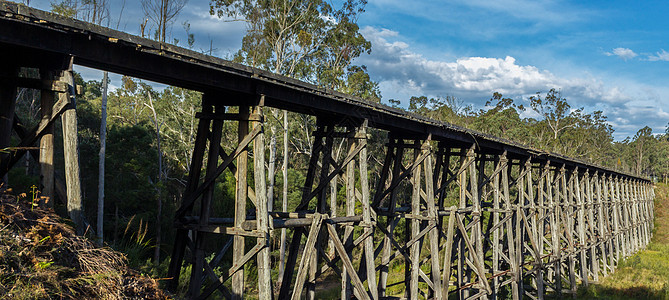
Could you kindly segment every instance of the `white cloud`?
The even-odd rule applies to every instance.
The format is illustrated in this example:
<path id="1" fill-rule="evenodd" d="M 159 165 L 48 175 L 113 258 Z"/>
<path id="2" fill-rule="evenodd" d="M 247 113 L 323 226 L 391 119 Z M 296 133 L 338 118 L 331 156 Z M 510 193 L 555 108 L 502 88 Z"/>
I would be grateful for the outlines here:
<path id="1" fill-rule="evenodd" d="M 396 33 L 392 33 L 385 29 L 380 30 L 372 27 L 367 27 L 362 30 L 363 35 L 372 42 L 373 48 L 372 55 L 360 58 L 359 63 L 366 64 L 372 73 L 383 82 L 393 82 L 385 86 L 393 86 L 397 92 L 417 92 L 428 95 L 439 95 L 450 94 L 468 97 L 488 97 L 495 91 L 505 94 L 520 96 L 556 88 L 562 89 L 564 93 L 574 94 L 579 97 L 602 100 L 608 102 L 620 102 L 628 99 L 620 88 L 606 88 L 601 81 L 594 78 L 561 78 L 550 72 L 530 65 L 519 65 L 514 57 L 508 56 L 503 58 L 483 57 L 464 57 L 451 61 L 428 59 L 412 51 L 407 43 L 391 39 L 402 38 Z"/>
<path id="2" fill-rule="evenodd" d="M 585 107 L 587 111 L 603 110 L 616 130 L 615 136 L 617 140 L 636 132 L 639 128 L 648 125 L 658 132 L 664 130 L 669 114 L 660 108 L 665 101 L 657 95 L 664 95 L 663 90 L 656 87 L 627 82 L 617 83 L 609 79 L 607 80 L 574 70 L 575 77 L 564 77 L 535 66 L 519 64 L 515 57 L 463 57 L 456 59 L 429 59 L 414 51 L 411 46 L 402 40 L 402 36 L 390 30 L 365 27 L 361 30 L 365 37 L 372 42 L 372 55 L 360 57 L 355 63 L 367 65 L 372 77 L 379 82 L 384 99 L 393 99 L 403 100 L 404 104 L 409 97 L 423 95 L 431 97 L 440 96 L 454 96 L 474 105 L 475 108 L 481 107 L 493 92 L 500 92 L 506 96 L 523 101 L 537 92 L 546 92 L 552 88 L 558 88 L 574 107 Z M 627 51 L 617 51 L 622 54 Z"/>
<path id="3" fill-rule="evenodd" d="M 663 49 L 662 48 L 661 52 L 657 52 L 656 55 L 650 55 L 648 56 L 648 60 L 653 61 L 669 61 L 669 52 L 667 52 Z"/>
<path id="4" fill-rule="evenodd" d="M 626 61 L 626 60 L 631 59 L 639 55 L 632 50 L 628 48 L 622 48 L 618 47 L 620 48 L 616 48 L 611 52 L 606 52 L 604 53 L 608 56 L 617 56 L 622 59 Z"/>

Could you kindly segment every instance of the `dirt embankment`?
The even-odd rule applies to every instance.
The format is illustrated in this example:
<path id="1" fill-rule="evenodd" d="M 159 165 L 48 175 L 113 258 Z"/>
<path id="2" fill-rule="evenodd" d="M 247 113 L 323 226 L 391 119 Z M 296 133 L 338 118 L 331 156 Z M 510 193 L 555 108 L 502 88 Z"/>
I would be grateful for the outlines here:
<path id="1" fill-rule="evenodd" d="M 168 295 L 160 290 L 156 281 L 146 276 L 141 275 L 127 267 L 126 259 L 123 254 L 106 247 L 97 247 L 88 239 L 75 235 L 73 229 L 61 218 L 51 210 L 35 208 L 31 209 L 31 202 L 3 192 L 0 196 L 0 299 L 169 299 Z"/>

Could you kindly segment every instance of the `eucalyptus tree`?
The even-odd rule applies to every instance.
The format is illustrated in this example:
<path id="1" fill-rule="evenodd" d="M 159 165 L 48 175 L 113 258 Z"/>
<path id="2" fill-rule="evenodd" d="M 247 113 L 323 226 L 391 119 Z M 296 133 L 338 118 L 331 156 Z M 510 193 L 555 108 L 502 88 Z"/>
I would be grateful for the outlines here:
<path id="1" fill-rule="evenodd" d="M 151 29 L 154 29 L 154 39 L 165 44 L 168 31 L 169 29 L 189 0 L 141 0 L 141 6 L 146 18 L 142 28 L 143 30 L 147 24 L 146 22 L 150 21 Z"/>

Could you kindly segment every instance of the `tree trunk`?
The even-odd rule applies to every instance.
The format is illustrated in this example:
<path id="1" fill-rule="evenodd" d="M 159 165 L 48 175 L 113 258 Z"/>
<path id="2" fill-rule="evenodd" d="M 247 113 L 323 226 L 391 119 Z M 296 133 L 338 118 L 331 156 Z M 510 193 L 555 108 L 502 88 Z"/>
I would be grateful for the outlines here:
<path id="1" fill-rule="evenodd" d="M 155 265 L 159 264 L 160 257 L 161 235 L 162 209 L 162 183 L 164 179 L 163 160 L 161 144 L 161 138 L 160 134 L 161 128 L 153 102 L 150 91 L 148 95 L 149 101 L 149 107 L 152 112 L 155 129 L 158 157 L 158 173 L 156 193 L 156 203 L 157 207 L 156 212 L 156 222 L 155 226 L 156 234 L 156 240 L 154 250 L 154 258 L 153 260 Z"/>
<path id="2" fill-rule="evenodd" d="M 103 232 L 104 216 L 104 206 L 105 162 L 106 143 L 107 111 L 107 98 L 108 76 L 108 72 L 104 70 L 103 77 L 103 90 L 101 108 L 100 144 L 99 159 L 99 173 L 98 200 L 97 223 L 97 241 L 98 245 L 102 246 L 104 242 Z"/>
<path id="3" fill-rule="evenodd" d="M 275 174 L 274 169 L 275 171 L 276 159 L 276 136 L 274 130 L 272 130 L 272 134 L 270 143 L 269 154 L 268 180 L 267 192 L 268 202 L 268 207 L 269 211 L 273 211 L 274 194 Z"/>

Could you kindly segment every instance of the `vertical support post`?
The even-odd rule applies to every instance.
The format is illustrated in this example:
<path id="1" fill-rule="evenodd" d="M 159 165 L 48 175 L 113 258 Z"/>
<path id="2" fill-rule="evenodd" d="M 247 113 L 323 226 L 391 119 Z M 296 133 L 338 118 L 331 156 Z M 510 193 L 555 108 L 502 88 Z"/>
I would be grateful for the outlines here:
<path id="1" fill-rule="evenodd" d="M 372 219 L 372 210 L 369 197 L 370 194 L 368 176 L 367 145 L 367 120 L 365 120 L 357 132 L 356 137 L 359 143 L 364 143 L 365 145 L 361 150 L 359 156 L 359 177 L 360 181 L 362 198 L 361 201 L 363 222 L 364 226 L 363 233 L 367 236 L 363 243 L 367 275 L 367 280 L 370 293 L 374 300 L 379 299 L 378 290 L 376 282 L 376 277 L 374 253 L 374 241 L 373 226 L 376 221 Z"/>
<path id="2" fill-rule="evenodd" d="M 40 140 L 39 162 L 40 168 L 40 185 L 41 195 L 46 197 L 47 203 L 40 202 L 40 206 L 53 207 L 54 185 L 54 161 L 53 157 L 54 149 L 54 129 L 53 125 L 49 125 L 46 129 Z M 51 118 L 54 101 L 54 92 L 43 90 L 42 89 L 40 99 L 41 120 L 45 121 Z M 40 76 L 43 81 L 48 80 L 52 80 L 54 76 L 52 72 L 47 70 L 40 70 Z"/>
<path id="3" fill-rule="evenodd" d="M 560 198 L 560 186 L 559 182 L 561 173 L 555 168 L 556 172 L 549 172 L 549 177 L 547 178 L 547 182 L 550 186 L 548 189 L 548 197 L 553 208 L 553 212 L 551 212 L 551 220 L 550 227 L 551 231 L 552 253 L 551 257 L 554 262 L 553 265 L 554 277 L 553 277 L 555 292 L 558 298 L 561 298 L 562 294 L 562 255 L 560 229 L 563 226 L 561 222 L 562 208 Z M 550 167 L 550 161 L 546 163 Z M 556 174 L 558 176 L 551 176 Z"/>
<path id="4" fill-rule="evenodd" d="M 301 202 L 296 209 L 297 211 L 307 209 L 311 200 L 310 196 L 318 164 L 318 160 L 321 152 L 323 150 L 322 135 L 324 131 L 320 123 L 319 122 L 317 131 L 318 135 L 314 139 L 313 145 L 308 167 L 307 174 L 303 188 Z M 306 230 L 302 227 L 297 227 L 294 231 L 289 250 L 288 256 L 286 260 L 286 268 L 283 275 L 279 296 L 278 299 L 287 299 L 289 296 L 291 284 L 299 250 L 301 243 L 302 235 Z M 294 289 L 303 289 L 303 287 L 296 282 Z M 300 283 L 304 283 L 301 278 L 298 277 Z M 298 270 L 298 273 L 303 271 Z"/>
<path id="5" fill-rule="evenodd" d="M 613 212 L 614 237 L 615 251 L 615 265 L 617 265 L 620 259 L 623 254 L 621 248 L 621 238 L 620 229 L 621 223 L 619 206 L 620 204 L 619 200 L 619 196 L 617 193 L 617 182 L 618 178 L 611 175 L 609 182 L 610 186 L 610 194 L 612 202 Z"/>
<path id="6" fill-rule="evenodd" d="M 62 100 L 66 101 L 71 104 L 71 108 L 62 113 L 61 121 L 62 119 L 63 140 L 66 184 L 67 188 L 67 208 L 69 216 L 75 224 L 77 234 L 84 234 L 82 195 L 81 191 L 79 161 L 77 130 L 76 103 L 75 96 L 74 79 L 72 73 L 72 58 L 70 58 L 67 69 L 62 71 L 60 81 L 65 82 L 68 88 L 68 93 L 59 93 L 58 97 Z"/>
<path id="7" fill-rule="evenodd" d="M 606 249 L 607 247 L 607 236 L 605 224 L 604 220 L 608 220 L 605 213 L 604 213 L 606 209 L 605 206 L 604 196 L 602 192 L 602 184 L 606 177 L 602 174 L 595 178 L 595 184 L 597 199 L 598 221 L 597 228 L 598 226 L 598 234 L 599 236 L 598 241 L 600 244 L 601 260 L 602 266 L 601 270 L 604 277 L 608 276 L 608 263 L 607 261 L 608 257 Z"/>
<path id="8" fill-rule="evenodd" d="M 458 235 L 458 241 L 457 245 L 458 247 L 457 284 L 456 288 L 458 291 L 458 298 L 463 299 L 469 297 L 469 289 L 463 289 L 465 282 L 469 283 L 469 279 L 465 272 L 466 260 L 465 243 L 464 239 L 470 238 L 465 233 L 461 232 Z M 459 209 L 463 210 L 467 208 L 467 190 L 468 186 L 467 179 L 467 173 L 468 165 L 473 163 L 474 157 L 473 152 L 470 157 L 469 152 L 465 152 L 464 147 L 461 151 L 459 174 L 457 179 L 459 190 Z M 455 219 L 459 222 L 458 218 L 459 218 L 458 211 L 456 211 Z M 474 255 L 470 250 L 468 255 Z"/>
<path id="9" fill-rule="evenodd" d="M 410 280 L 408 288 L 410 299 L 418 299 L 418 283 L 420 263 L 419 261 L 420 255 L 421 241 L 416 241 L 411 245 L 410 252 Z M 420 195 L 421 193 L 421 164 L 420 164 L 414 168 L 411 180 L 412 187 L 411 210 L 412 215 L 416 216 L 421 215 Z M 420 220 L 414 217 L 410 220 L 411 236 L 412 240 L 417 239 L 420 232 Z M 415 162 L 419 156 L 419 150 L 414 148 L 414 154 L 413 158 Z"/>
<path id="10" fill-rule="evenodd" d="M 584 197 L 582 192 L 584 183 L 588 178 L 587 170 L 583 177 L 579 179 L 578 168 L 575 168 L 574 173 L 575 189 L 574 193 L 576 198 L 576 202 L 578 211 L 577 215 L 579 243 L 580 258 L 579 263 L 582 284 L 583 283 L 587 288 L 588 284 L 588 262 L 586 257 L 587 243 L 586 245 L 585 220 L 585 204 Z"/>
<path id="11" fill-rule="evenodd" d="M 324 182 L 328 181 L 328 176 L 332 159 L 333 138 L 333 134 L 335 131 L 335 124 L 329 121 L 324 121 L 319 118 L 318 122 L 320 127 L 326 128 L 325 145 L 322 151 L 323 156 L 320 177 L 320 182 Z M 328 236 L 324 233 L 319 235 L 316 241 L 315 248 L 316 252 L 311 257 L 309 268 L 309 278 L 307 284 L 307 300 L 314 300 L 315 298 L 316 279 L 320 274 L 320 270 L 318 266 L 321 260 L 321 251 L 318 251 L 319 248 L 323 249 L 323 237 Z M 327 213 L 327 189 L 323 188 L 317 196 L 317 203 L 316 210 L 318 213 L 325 214 Z M 326 228 L 321 228 L 322 232 Z"/>
<path id="12" fill-rule="evenodd" d="M 498 228 L 493 230 L 492 235 L 492 273 L 494 277 L 492 279 L 492 288 L 493 294 L 491 295 L 493 299 L 497 298 L 498 291 L 500 288 L 500 278 L 494 275 L 499 274 L 500 262 L 500 254 L 504 251 L 500 244 L 500 231 L 502 227 L 500 223 L 500 214 L 501 210 L 500 201 L 500 177 L 499 172 L 502 166 L 501 159 L 501 155 L 496 155 L 495 164 L 495 171 L 496 173 L 492 179 L 493 197 L 493 209 L 492 213 L 493 225 Z"/>
<path id="13" fill-rule="evenodd" d="M 352 160 L 346 167 L 346 216 L 351 216 L 355 215 L 355 205 L 356 201 L 355 194 L 355 160 Z M 347 272 L 341 273 L 342 279 L 341 299 L 343 300 L 352 298 L 353 291 L 350 279 Z M 351 246 L 353 239 L 353 232 L 354 228 L 353 224 L 346 224 L 343 243 L 346 247 Z M 357 139 L 351 138 L 353 139 L 349 139 L 348 150 L 349 154 L 353 152 L 356 146 Z M 352 261 L 352 253 L 350 252 L 347 254 Z M 361 204 L 364 205 L 366 201 L 362 201 Z M 362 159 L 361 157 L 360 163 L 362 163 Z M 366 204 L 369 208 L 369 203 Z"/>
<path id="14" fill-rule="evenodd" d="M 590 270 L 594 281 L 597 282 L 599 281 L 599 262 L 597 252 L 597 239 L 598 241 L 596 230 L 597 224 L 595 220 L 595 213 L 596 205 L 593 193 L 593 186 L 598 176 L 597 171 L 591 176 L 586 177 L 586 192 L 588 207 L 587 205 L 588 212 L 589 234 L 589 239 L 588 245 L 590 253 Z"/>
<path id="15" fill-rule="evenodd" d="M 616 266 L 615 255 L 614 241 L 615 237 L 614 224 L 615 220 L 614 213 L 614 205 L 612 195 L 609 188 L 610 186 L 611 175 L 604 175 L 602 178 L 602 185 L 604 204 L 604 211 L 606 223 L 606 243 L 608 250 L 608 264 L 610 272 L 614 272 Z"/>
<path id="16" fill-rule="evenodd" d="M 480 293 L 482 291 L 488 286 L 485 271 L 483 245 L 482 222 L 482 215 L 481 200 L 479 190 L 479 176 L 478 176 L 475 162 L 476 158 L 475 145 L 472 145 L 467 154 L 474 162 L 469 166 L 470 188 L 471 200 L 473 207 L 473 215 L 472 222 L 474 223 L 471 235 L 473 238 L 475 251 L 471 255 L 471 261 L 480 263 L 477 267 L 477 277 L 479 281 L 478 288 Z M 487 299 L 487 294 L 482 294 L 482 299 Z M 465 233 L 463 238 L 468 238 Z"/>
<path id="17" fill-rule="evenodd" d="M 529 227 L 532 229 L 528 231 L 528 236 L 530 240 L 531 247 L 534 253 L 535 261 L 533 265 L 534 283 L 537 290 L 537 297 L 539 300 L 543 300 L 544 292 L 543 263 L 542 255 L 543 243 L 543 230 L 538 221 L 543 222 L 542 218 L 543 214 L 542 201 L 543 203 L 543 192 L 541 189 L 537 189 L 537 196 L 534 195 L 534 190 L 539 187 L 535 185 L 535 181 L 533 180 L 532 163 L 531 158 L 528 158 L 525 163 L 527 188 L 527 197 L 531 211 L 534 212 L 530 217 Z M 543 177 L 539 181 L 541 184 Z"/>
<path id="18" fill-rule="evenodd" d="M 524 210 L 526 209 L 525 196 L 525 178 L 523 174 L 525 172 L 525 165 L 519 162 L 519 176 L 516 184 L 518 192 L 516 207 L 515 228 L 514 227 L 515 236 L 514 238 L 516 251 L 515 256 L 517 268 L 516 283 L 518 287 L 519 296 L 523 297 L 525 293 L 524 282 L 523 278 L 524 264 L 525 233 L 523 223 Z"/>
<path id="19" fill-rule="evenodd" d="M 248 149 L 243 149 L 237 157 L 236 187 L 236 191 L 234 215 L 234 224 L 235 228 L 241 228 L 246 218 L 246 207 L 248 196 L 248 185 L 247 181 L 248 163 Z M 244 278 L 244 268 L 241 268 L 232 275 L 232 300 L 240 300 L 244 298 L 244 289 L 245 285 Z M 239 111 L 240 119 L 238 123 L 238 142 L 241 143 L 244 138 L 249 132 L 249 106 L 240 106 Z M 243 257 L 245 252 L 245 240 L 244 236 L 238 235 L 233 236 L 233 263 L 239 263 Z M 257 195 L 264 192 L 258 191 Z"/>
<path id="20" fill-rule="evenodd" d="M 190 282 L 189 297 L 194 298 L 199 297 L 202 286 L 203 272 L 205 261 L 205 252 L 204 254 L 206 240 L 203 232 L 196 231 L 195 234 L 194 258 Z M 222 135 L 223 120 L 218 119 L 213 121 L 209 151 L 207 159 L 206 174 L 206 178 L 214 176 L 218 165 L 219 152 Z M 211 212 L 211 205 L 214 193 L 214 183 L 203 192 L 200 209 L 200 213 L 198 222 L 199 228 L 208 225 Z M 216 107 L 216 113 L 220 113 L 225 107 L 218 105 Z"/>
<path id="21" fill-rule="evenodd" d="M 576 204 L 574 201 L 574 182 L 578 177 L 577 173 L 573 172 L 570 172 L 569 179 L 568 181 L 566 177 L 566 172 L 564 164 L 561 169 L 562 184 L 562 188 L 564 203 L 567 208 L 565 227 L 565 233 L 568 245 L 567 247 L 569 256 L 568 259 L 568 267 L 570 287 L 570 293 L 575 294 L 577 289 L 575 275 L 575 258 L 576 254 L 574 244 L 575 244 L 574 237 L 574 207 Z M 570 183 L 567 186 L 567 181 Z"/>
<path id="22" fill-rule="evenodd" d="M 391 182 L 388 186 L 393 186 L 396 182 L 400 180 L 400 172 L 404 155 L 404 149 L 402 141 L 391 136 L 387 148 L 386 158 L 379 183 L 379 187 L 377 190 L 377 196 L 375 196 L 375 202 L 381 201 L 380 197 L 384 189 L 383 185 L 386 181 L 389 174 L 388 168 L 393 165 L 392 169 Z M 382 267 L 380 271 L 378 288 L 379 292 L 379 297 L 386 297 L 386 290 L 390 259 L 392 253 L 391 236 L 384 235 L 383 244 L 383 249 L 381 261 Z M 397 189 L 393 188 L 390 192 L 390 199 L 386 219 L 386 232 L 391 235 L 395 232 L 395 213 L 397 197 Z"/>
<path id="23" fill-rule="evenodd" d="M 509 179 L 512 169 L 509 165 L 509 161 L 505 152 L 500 159 L 505 165 L 501 173 L 502 187 L 502 198 L 507 216 L 507 220 L 505 226 L 508 253 L 509 263 L 509 269 L 512 277 L 511 282 L 512 298 L 516 300 L 522 298 L 522 290 L 519 289 L 520 273 L 520 266 L 518 263 L 516 247 L 516 238 L 515 231 L 516 227 L 515 220 L 519 217 L 513 207 L 514 206 L 511 200 L 510 191 Z"/>
<path id="24" fill-rule="evenodd" d="M 288 114 L 286 110 L 283 110 L 283 151 L 282 178 L 283 182 L 282 197 L 282 211 L 287 213 L 288 185 L 288 175 L 287 177 L 288 164 Z M 285 270 L 285 258 L 286 238 L 287 232 L 286 228 L 281 228 L 280 246 L 279 259 L 279 269 L 277 283 L 278 286 L 282 286 L 283 275 Z"/>
<path id="25" fill-rule="evenodd" d="M 432 227 L 429 233 L 430 246 L 431 274 L 433 286 L 432 289 L 433 290 L 435 299 L 442 299 L 441 277 L 439 257 L 439 229 L 437 226 L 438 216 L 437 207 L 434 199 L 435 195 L 433 171 L 434 167 L 432 161 L 432 148 L 430 144 L 430 138 L 424 142 L 422 149 L 423 155 L 427 155 L 424 161 L 424 175 L 426 183 L 425 186 L 426 204 L 429 218 L 428 225 Z"/>
<path id="26" fill-rule="evenodd" d="M 199 119 L 197 133 L 189 171 L 187 185 L 183 195 L 182 200 L 190 196 L 197 188 L 199 182 L 207 139 L 209 133 L 210 119 Z M 176 234 L 175 243 L 168 271 L 168 278 L 171 278 L 168 284 L 168 289 L 174 293 L 178 286 L 182 261 L 184 257 L 186 245 L 186 241 L 188 238 L 188 230 L 178 227 Z M 210 102 L 208 93 L 204 93 L 202 97 L 202 112 L 206 114 L 213 114 L 213 107 Z M 192 210 L 192 206 L 186 208 L 182 206 L 176 214 L 175 219 L 177 222 L 188 213 Z"/>
<path id="27" fill-rule="evenodd" d="M 261 95 L 260 104 L 253 108 L 254 120 L 253 125 L 254 129 L 257 127 L 261 127 L 259 134 L 255 137 L 253 147 L 254 177 L 256 196 L 256 208 L 257 230 L 261 235 L 258 239 L 258 244 L 261 244 L 263 248 L 257 253 L 258 277 L 258 292 L 259 299 L 272 299 L 273 295 L 271 281 L 270 254 L 269 242 L 270 228 L 270 217 L 268 213 L 269 206 L 267 194 L 265 167 L 265 155 L 264 126 L 262 106 L 264 103 L 264 95 Z"/>
<path id="28" fill-rule="evenodd" d="M 623 191 L 624 185 L 623 179 L 618 176 L 616 183 L 616 193 L 618 197 L 618 200 L 621 211 L 620 221 L 621 225 L 621 230 L 620 234 L 621 238 L 622 258 L 627 258 L 629 253 L 628 251 L 629 247 L 628 232 L 628 226 L 627 203 L 626 205 L 627 199 Z"/>

